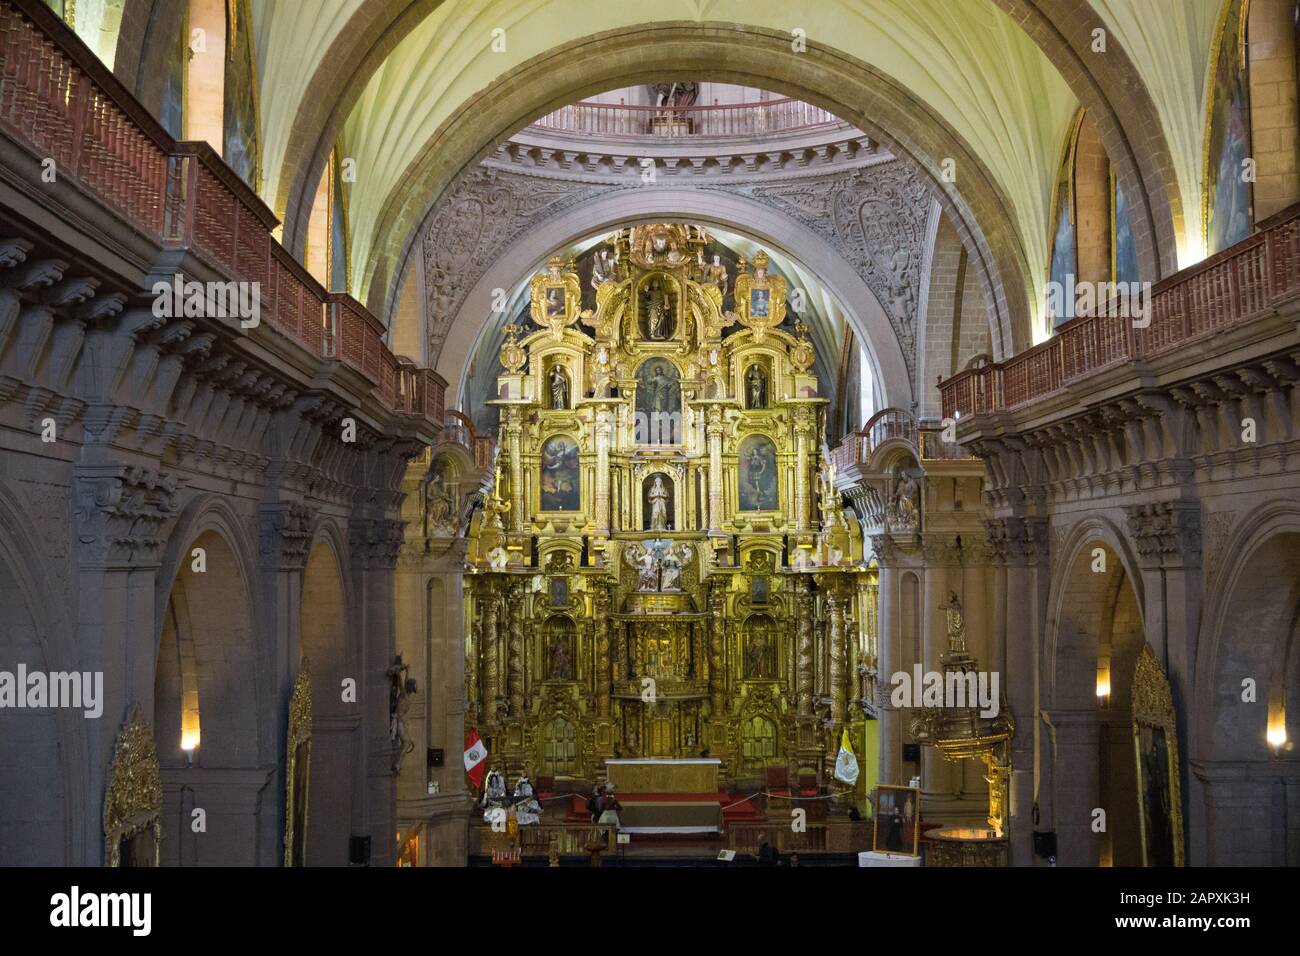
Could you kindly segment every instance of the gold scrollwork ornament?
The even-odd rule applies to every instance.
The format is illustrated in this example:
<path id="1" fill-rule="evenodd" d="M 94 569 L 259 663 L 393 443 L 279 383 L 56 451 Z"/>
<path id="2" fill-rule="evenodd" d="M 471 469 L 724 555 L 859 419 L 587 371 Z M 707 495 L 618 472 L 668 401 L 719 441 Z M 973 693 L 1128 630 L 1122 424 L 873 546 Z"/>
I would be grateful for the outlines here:
<path id="1" fill-rule="evenodd" d="M 104 805 L 105 859 L 109 867 L 123 866 L 122 853 L 123 845 L 147 832 L 153 834 L 152 866 L 160 865 L 162 798 L 160 768 L 152 728 L 142 717 L 139 703 L 133 703 L 116 741 L 113 759 L 110 765 Z M 140 860 L 131 860 L 136 866 Z"/>
<path id="2" fill-rule="evenodd" d="M 530 283 L 530 312 L 534 321 L 541 327 L 549 330 L 556 341 L 562 340 L 565 328 L 571 325 L 579 317 L 581 306 L 581 289 L 578 275 L 574 271 L 562 272 L 562 260 L 557 255 L 548 260 L 547 272 L 534 276 Z"/>
<path id="3" fill-rule="evenodd" d="M 739 274 L 735 281 L 735 309 L 741 323 L 752 330 L 755 343 L 763 341 L 767 332 L 778 327 L 785 318 L 787 285 L 784 277 L 769 275 L 767 269 L 769 260 L 765 252 L 759 251 L 754 258 L 755 272 Z"/>
<path id="4" fill-rule="evenodd" d="M 286 738 L 286 822 L 284 846 L 284 867 L 305 865 L 311 749 L 312 713 L 312 701 L 308 660 L 304 657 L 294 683 L 289 710 Z"/>

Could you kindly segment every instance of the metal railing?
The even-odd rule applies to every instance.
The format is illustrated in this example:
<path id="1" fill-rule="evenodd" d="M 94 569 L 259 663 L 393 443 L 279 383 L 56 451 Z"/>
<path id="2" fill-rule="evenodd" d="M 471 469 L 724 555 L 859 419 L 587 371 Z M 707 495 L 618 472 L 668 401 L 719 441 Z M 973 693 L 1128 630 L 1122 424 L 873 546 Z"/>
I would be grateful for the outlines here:
<path id="1" fill-rule="evenodd" d="M 531 126 L 541 130 L 588 135 L 641 136 L 672 138 L 685 136 L 722 138 L 785 133 L 838 125 L 848 128 L 848 124 L 827 111 L 795 98 L 782 98 L 767 101 L 706 106 L 670 107 L 583 102 L 567 105 L 538 119 Z"/>

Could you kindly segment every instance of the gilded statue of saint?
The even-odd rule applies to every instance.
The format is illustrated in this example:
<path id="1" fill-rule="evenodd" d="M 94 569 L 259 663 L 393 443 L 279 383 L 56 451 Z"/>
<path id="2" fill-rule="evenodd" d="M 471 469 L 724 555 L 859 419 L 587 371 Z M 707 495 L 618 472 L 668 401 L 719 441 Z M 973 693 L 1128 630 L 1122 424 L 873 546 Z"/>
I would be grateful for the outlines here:
<path id="1" fill-rule="evenodd" d="M 748 408 L 759 409 L 766 408 L 767 402 L 766 394 L 767 390 L 766 376 L 757 364 L 750 366 L 747 376 Z"/>
<path id="2" fill-rule="evenodd" d="M 965 626 L 962 605 L 955 591 L 950 591 L 949 602 L 939 607 L 945 610 L 949 648 L 950 652 L 957 653 L 965 653 L 966 649 L 965 640 Z"/>
<path id="3" fill-rule="evenodd" d="M 650 530 L 668 530 L 668 504 L 669 494 L 664 485 L 662 475 L 656 475 L 649 496 L 651 505 Z"/>
<path id="4" fill-rule="evenodd" d="M 569 383 L 567 374 L 562 365 L 554 365 L 551 370 L 549 380 L 550 396 L 551 400 L 550 407 L 554 409 L 567 409 L 569 405 Z"/>

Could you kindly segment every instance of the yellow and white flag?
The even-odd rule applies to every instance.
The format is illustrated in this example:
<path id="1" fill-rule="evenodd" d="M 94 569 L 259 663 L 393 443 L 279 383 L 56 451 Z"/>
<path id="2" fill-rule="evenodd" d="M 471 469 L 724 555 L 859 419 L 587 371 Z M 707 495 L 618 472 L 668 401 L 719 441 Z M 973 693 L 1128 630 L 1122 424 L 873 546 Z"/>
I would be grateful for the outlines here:
<path id="1" fill-rule="evenodd" d="M 847 729 L 843 730 L 835 767 L 834 778 L 850 785 L 855 784 L 859 774 L 859 769 Z"/>

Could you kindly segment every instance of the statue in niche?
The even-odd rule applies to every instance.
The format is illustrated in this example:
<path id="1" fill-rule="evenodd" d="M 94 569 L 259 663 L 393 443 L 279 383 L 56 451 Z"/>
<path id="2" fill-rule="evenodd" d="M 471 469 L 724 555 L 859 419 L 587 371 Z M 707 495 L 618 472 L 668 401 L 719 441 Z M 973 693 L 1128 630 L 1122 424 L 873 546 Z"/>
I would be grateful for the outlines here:
<path id="1" fill-rule="evenodd" d="M 675 329 L 675 320 L 673 312 L 673 302 L 674 296 L 659 277 L 652 277 L 640 291 L 640 312 L 642 319 L 642 332 L 647 339 L 653 341 L 665 341 L 671 338 Z"/>
<path id="2" fill-rule="evenodd" d="M 647 502 L 649 506 L 648 519 L 648 529 L 655 531 L 671 530 L 670 508 L 671 504 L 671 492 L 664 482 L 663 475 L 656 474 L 647 493 Z"/>
<path id="3" fill-rule="evenodd" d="M 625 553 L 627 561 L 636 571 L 638 575 L 638 591 L 659 591 L 659 560 L 655 550 L 639 544 L 632 544 Z"/>
<path id="4" fill-rule="evenodd" d="M 564 366 L 557 364 L 552 366 L 549 377 L 550 408 L 561 410 L 569 408 L 569 379 Z"/>
<path id="5" fill-rule="evenodd" d="M 670 242 L 668 251 L 666 255 L 666 261 L 670 267 L 676 268 L 682 265 L 686 258 L 679 248 L 676 242 Z"/>
<path id="6" fill-rule="evenodd" d="M 767 618 L 757 618 L 750 624 L 745 654 L 745 676 L 749 679 L 768 679 L 774 676 L 772 672 L 770 651 L 772 646 L 769 626 Z"/>
<path id="7" fill-rule="evenodd" d="M 447 474 L 448 464 L 445 458 L 436 458 L 431 465 L 425 496 L 428 534 L 446 534 L 455 532 L 455 500 L 447 485 Z"/>
<path id="8" fill-rule="evenodd" d="M 660 591 L 675 591 L 680 590 L 680 577 L 685 558 L 679 550 L 670 545 L 664 551 L 661 558 L 661 569 L 662 573 Z M 689 556 L 689 547 L 682 544 L 679 549 Z"/>
<path id="9" fill-rule="evenodd" d="M 950 653 L 961 654 L 966 653 L 966 631 L 962 605 L 955 591 L 950 591 L 949 600 L 939 608 L 946 611 L 946 620 L 949 649 Z"/>
<path id="10" fill-rule="evenodd" d="M 704 282 L 715 286 L 725 297 L 728 284 L 728 274 L 726 266 L 722 264 L 720 255 L 714 254 L 711 264 L 706 267 L 702 267 Z"/>
<path id="11" fill-rule="evenodd" d="M 572 667 L 567 638 L 562 634 L 557 634 L 552 637 L 550 646 L 548 650 L 548 668 L 550 680 L 572 680 Z"/>
<path id="12" fill-rule="evenodd" d="M 906 468 L 900 468 L 897 474 L 888 516 L 892 530 L 915 531 L 919 524 L 919 510 L 918 499 L 919 485 L 915 477 Z"/>
<path id="13" fill-rule="evenodd" d="M 754 364 L 749 367 L 746 377 L 746 386 L 748 406 L 751 409 L 763 409 L 767 407 L 767 376 L 758 364 Z"/>
<path id="14" fill-rule="evenodd" d="M 614 278 L 616 266 L 616 260 L 612 258 L 608 249 L 602 249 L 598 256 L 594 258 L 590 284 L 593 289 L 597 289 L 604 283 Z"/>

